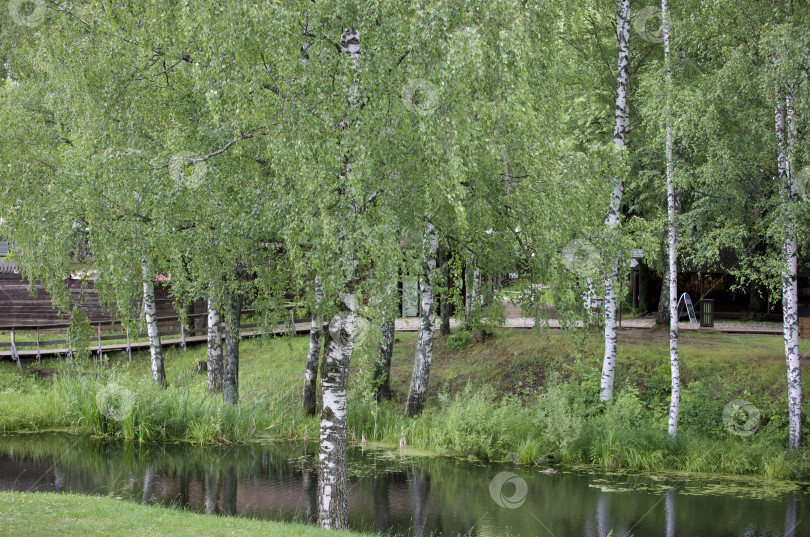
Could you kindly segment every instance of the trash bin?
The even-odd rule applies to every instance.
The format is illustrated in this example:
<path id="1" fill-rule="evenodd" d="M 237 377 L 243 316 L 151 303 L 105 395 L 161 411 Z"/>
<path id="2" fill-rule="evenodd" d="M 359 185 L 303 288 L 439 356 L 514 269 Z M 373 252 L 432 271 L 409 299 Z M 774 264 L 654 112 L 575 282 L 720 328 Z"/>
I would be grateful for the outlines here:
<path id="1" fill-rule="evenodd" d="M 714 299 L 703 299 L 701 302 L 701 306 L 700 327 L 714 327 Z"/>

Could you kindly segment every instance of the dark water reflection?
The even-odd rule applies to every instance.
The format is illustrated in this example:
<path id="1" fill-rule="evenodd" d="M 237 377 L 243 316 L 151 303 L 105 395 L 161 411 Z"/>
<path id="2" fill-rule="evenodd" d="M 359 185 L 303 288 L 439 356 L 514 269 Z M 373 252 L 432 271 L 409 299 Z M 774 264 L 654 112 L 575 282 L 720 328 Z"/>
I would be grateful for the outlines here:
<path id="1" fill-rule="evenodd" d="M 409 535 L 517 535 L 605 537 L 612 529 L 614 536 L 810 536 L 810 498 L 804 489 L 748 479 L 731 481 L 693 478 L 570 472 L 547 475 L 536 469 L 523 469 L 508 465 L 479 465 L 441 458 L 400 457 L 397 451 L 350 449 L 349 454 L 350 494 L 350 525 L 360 531 Z M 0 488 L 4 490 L 72 492 L 114 496 L 145 503 L 182 507 L 205 513 L 313 523 L 317 517 L 317 478 L 315 446 L 281 443 L 219 448 L 176 446 L 112 446 L 62 435 L 0 437 Z M 526 484 L 525 503 L 515 500 L 514 508 L 499 506 L 490 493 L 490 481 L 501 471 L 515 472 Z M 513 479 L 503 486 L 501 498 L 511 499 L 520 488 Z"/>

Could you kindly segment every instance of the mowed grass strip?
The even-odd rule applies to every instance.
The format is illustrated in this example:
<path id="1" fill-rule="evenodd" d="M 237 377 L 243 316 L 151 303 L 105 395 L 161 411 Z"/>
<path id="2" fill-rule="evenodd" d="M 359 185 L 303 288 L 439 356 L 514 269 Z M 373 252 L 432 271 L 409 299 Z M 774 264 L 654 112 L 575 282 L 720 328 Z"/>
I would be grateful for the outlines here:
<path id="1" fill-rule="evenodd" d="M 228 536 L 255 537 L 355 537 L 362 534 L 346 531 L 328 531 L 309 525 L 207 515 L 180 510 L 138 504 L 113 498 L 66 494 L 40 493 L 0 492 L 0 535 L 9 537 L 50 536 L 80 537 L 93 536 L 128 537 L 136 535 L 140 537 L 223 537 Z"/>

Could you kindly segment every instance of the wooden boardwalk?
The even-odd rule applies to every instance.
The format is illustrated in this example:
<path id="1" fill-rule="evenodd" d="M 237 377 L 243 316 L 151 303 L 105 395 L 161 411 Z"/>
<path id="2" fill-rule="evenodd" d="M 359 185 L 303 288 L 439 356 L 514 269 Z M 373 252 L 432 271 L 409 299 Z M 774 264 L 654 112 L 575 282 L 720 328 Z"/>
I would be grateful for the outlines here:
<path id="1" fill-rule="evenodd" d="M 679 322 L 679 330 L 709 333 L 717 332 L 722 333 L 750 334 L 759 335 L 782 335 L 782 325 L 778 323 L 750 323 L 728 322 L 715 322 L 715 326 L 711 328 L 702 328 L 697 324 L 692 324 L 688 322 Z M 654 319 L 650 318 L 644 319 L 631 319 L 623 320 L 619 330 L 636 329 L 655 329 Z M 505 328 L 526 329 L 534 328 L 535 319 L 523 317 L 506 318 Z M 410 318 L 401 318 L 396 320 L 396 330 L 402 332 L 414 332 L 418 330 L 419 318 L 414 317 Z M 550 320 L 547 325 L 549 329 L 560 330 L 560 323 L 556 320 Z M 451 328 L 456 328 L 460 324 L 456 321 L 451 319 Z M 585 324 L 579 321 L 575 326 L 581 328 Z"/>
<path id="2" fill-rule="evenodd" d="M 710 333 L 714 332 L 736 334 L 765 335 L 782 335 L 781 325 L 774 323 L 742 323 L 716 322 L 714 328 L 701 328 L 697 325 L 682 321 L 679 325 L 680 330 Z M 183 338 L 174 337 L 162 338 L 161 343 L 165 346 L 177 346 L 207 343 L 207 335 L 196 335 Z M 244 339 L 265 335 L 282 335 L 289 334 L 291 324 L 289 323 L 270 331 L 250 329 L 243 330 L 241 335 Z M 654 328 L 654 321 L 650 319 L 631 319 L 623 321 L 620 330 L 649 330 Z M 419 317 L 397 318 L 395 326 L 397 332 L 417 332 L 419 324 Z M 513 329 L 532 329 L 536 321 L 531 318 L 507 318 L 505 327 Z M 101 353 L 120 352 L 127 352 L 127 343 L 113 343 L 100 345 Z M 69 354 L 68 348 L 39 349 L 40 356 L 44 357 Z M 37 359 L 37 349 L 22 349 L 18 348 L 18 353 L 21 359 Z M 295 322 L 295 334 L 300 335 L 309 333 L 311 322 Z M 130 347 L 133 351 L 149 349 L 148 341 L 131 342 Z M 0 354 L 0 359 L 13 359 L 11 350 L 2 350 Z M 561 329 L 557 320 L 551 320 L 548 324 L 549 328 L 555 330 Z M 451 328 L 457 328 L 460 323 L 451 319 Z M 93 346 L 92 351 L 97 354 L 100 346 Z M 582 322 L 578 324 L 579 328 L 583 326 Z"/>

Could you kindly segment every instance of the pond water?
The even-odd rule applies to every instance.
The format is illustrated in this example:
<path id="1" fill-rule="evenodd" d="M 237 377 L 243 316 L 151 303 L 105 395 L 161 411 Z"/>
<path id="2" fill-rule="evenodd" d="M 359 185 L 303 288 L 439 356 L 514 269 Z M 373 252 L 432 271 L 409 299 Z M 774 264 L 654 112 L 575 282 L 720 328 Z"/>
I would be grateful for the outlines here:
<path id="1" fill-rule="evenodd" d="M 354 447 L 348 452 L 350 525 L 355 530 L 402 535 L 549 536 L 605 537 L 612 529 L 614 536 L 810 536 L 810 495 L 804 485 L 751 478 L 721 478 L 713 476 L 656 475 L 559 469 L 557 474 L 505 464 L 477 464 L 447 458 L 411 456 L 395 450 Z M 317 446 L 285 443 L 212 448 L 175 445 L 159 446 L 109 445 L 65 435 L 0 436 L 0 490 L 73 492 L 119 497 L 127 500 L 183 508 L 205 513 L 302 522 L 316 521 Z"/>

